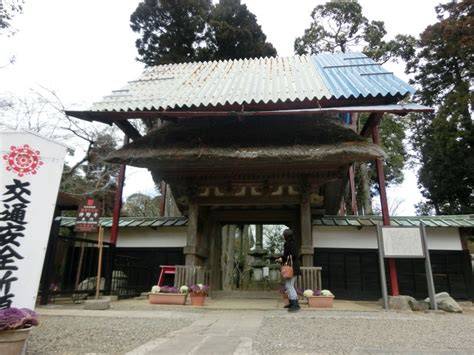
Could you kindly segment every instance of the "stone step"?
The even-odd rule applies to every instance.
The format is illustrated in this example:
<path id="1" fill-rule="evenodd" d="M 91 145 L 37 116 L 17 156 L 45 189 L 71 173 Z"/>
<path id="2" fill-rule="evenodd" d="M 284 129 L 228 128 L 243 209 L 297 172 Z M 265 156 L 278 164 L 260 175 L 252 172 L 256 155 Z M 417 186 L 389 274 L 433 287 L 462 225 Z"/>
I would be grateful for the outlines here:
<path id="1" fill-rule="evenodd" d="M 210 294 L 212 298 L 221 299 L 273 299 L 278 299 L 282 297 L 277 290 L 272 291 L 214 291 Z"/>

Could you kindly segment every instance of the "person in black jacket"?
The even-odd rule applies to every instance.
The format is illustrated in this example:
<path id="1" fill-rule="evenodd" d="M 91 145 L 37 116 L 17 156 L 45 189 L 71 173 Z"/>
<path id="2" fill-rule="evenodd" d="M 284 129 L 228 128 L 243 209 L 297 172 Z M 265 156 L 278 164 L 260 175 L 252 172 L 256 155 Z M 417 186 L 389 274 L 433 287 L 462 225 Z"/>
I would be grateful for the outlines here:
<path id="1" fill-rule="evenodd" d="M 285 240 L 284 247 L 284 256 L 278 260 L 285 264 L 291 259 L 293 266 L 293 278 L 285 280 L 285 285 L 288 295 L 289 305 L 284 307 L 290 312 L 294 312 L 299 310 L 300 308 L 298 301 L 298 296 L 294 285 L 296 280 L 297 276 L 301 275 L 301 271 L 300 267 L 299 256 L 297 250 L 296 243 L 293 232 L 289 229 L 285 229 L 283 232 L 283 236 Z"/>

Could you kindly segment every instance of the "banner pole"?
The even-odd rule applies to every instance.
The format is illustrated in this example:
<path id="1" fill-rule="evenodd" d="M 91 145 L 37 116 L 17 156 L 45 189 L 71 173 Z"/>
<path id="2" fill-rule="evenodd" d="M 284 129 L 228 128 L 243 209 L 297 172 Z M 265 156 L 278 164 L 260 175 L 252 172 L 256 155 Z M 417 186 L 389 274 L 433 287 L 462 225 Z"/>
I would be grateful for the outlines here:
<path id="1" fill-rule="evenodd" d="M 80 248 L 81 248 L 78 266 L 76 274 L 75 287 L 75 289 L 77 289 L 80 282 L 80 278 L 83 261 L 84 253 L 84 245 L 83 241 L 80 241 Z M 87 233 L 83 233 L 83 238 L 86 239 L 87 237 Z"/>
<path id="2" fill-rule="evenodd" d="M 381 287 L 383 302 L 383 308 L 385 309 L 389 309 L 388 293 L 387 289 L 385 272 L 384 251 L 383 241 L 382 234 L 383 233 L 381 225 L 377 225 L 377 235 L 378 247 L 379 265 L 380 279 L 381 283 Z"/>
<path id="3" fill-rule="evenodd" d="M 103 235 L 104 229 L 102 225 L 99 226 L 98 243 L 99 252 L 98 255 L 98 267 L 96 283 L 96 299 L 99 299 L 100 289 L 100 281 L 101 277 L 102 261 L 103 241 Z"/>
<path id="4" fill-rule="evenodd" d="M 425 269 L 426 273 L 428 290 L 430 301 L 430 305 L 432 310 L 438 310 L 435 295 L 435 288 L 434 284 L 432 271 L 428 247 L 427 242 L 425 225 L 422 221 L 420 224 L 420 229 L 423 247 L 425 255 Z"/>

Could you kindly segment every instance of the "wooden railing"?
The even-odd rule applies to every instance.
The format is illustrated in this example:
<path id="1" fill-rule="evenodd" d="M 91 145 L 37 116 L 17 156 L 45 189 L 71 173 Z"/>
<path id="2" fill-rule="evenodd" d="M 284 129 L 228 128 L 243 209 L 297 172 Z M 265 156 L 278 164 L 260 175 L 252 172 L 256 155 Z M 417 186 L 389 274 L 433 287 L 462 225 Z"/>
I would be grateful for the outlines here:
<path id="1" fill-rule="evenodd" d="M 188 286 L 199 283 L 209 285 L 210 275 L 210 271 L 202 266 L 195 266 L 175 265 L 176 269 L 174 281 L 174 287 L 179 287 L 183 285 L 187 285 Z"/>
<path id="2" fill-rule="evenodd" d="M 301 267 L 302 275 L 297 277 L 296 284 L 295 286 L 304 290 L 308 289 L 317 290 L 315 289 L 321 290 L 322 286 L 321 279 L 321 273 L 322 267 Z"/>

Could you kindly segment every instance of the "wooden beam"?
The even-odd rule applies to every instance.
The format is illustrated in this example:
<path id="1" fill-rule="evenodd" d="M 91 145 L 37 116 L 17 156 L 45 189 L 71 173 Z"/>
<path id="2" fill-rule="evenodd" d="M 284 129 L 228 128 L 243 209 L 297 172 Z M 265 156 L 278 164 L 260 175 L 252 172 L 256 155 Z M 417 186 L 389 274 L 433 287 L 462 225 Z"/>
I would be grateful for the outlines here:
<path id="1" fill-rule="evenodd" d="M 414 104 L 397 105 L 398 98 L 368 99 L 358 99 L 332 100 L 320 100 L 300 102 L 286 102 L 278 104 L 261 104 L 245 105 L 245 110 L 242 110 L 242 105 L 238 104 L 230 105 L 223 105 L 212 107 L 208 107 L 200 111 L 169 110 L 163 111 L 66 111 L 67 115 L 90 121 L 99 121 L 105 123 L 110 121 L 134 119 L 171 119 L 191 117 L 227 117 L 258 116 L 290 116 L 313 115 L 324 113 L 352 112 L 356 113 L 363 112 L 379 112 L 381 111 L 404 115 L 410 112 L 433 112 L 432 108 Z"/>
<path id="2" fill-rule="evenodd" d="M 138 130 L 128 121 L 114 121 L 114 122 L 130 139 L 134 140 L 138 138 L 143 137 L 142 136 Z"/>
<path id="3" fill-rule="evenodd" d="M 235 210 L 224 210 L 212 211 L 211 214 L 212 218 L 222 223 L 243 223 L 247 224 L 270 223 L 285 223 L 289 222 L 291 223 L 298 219 L 297 210 L 277 210 L 273 209 L 251 210 L 233 209 Z"/>
<path id="4" fill-rule="evenodd" d="M 369 137 L 372 132 L 372 129 L 378 125 L 384 113 L 385 112 L 376 112 L 370 114 L 368 119 L 366 123 L 359 134 L 364 137 Z"/>
<path id="5" fill-rule="evenodd" d="M 214 196 L 208 197 L 197 197 L 193 200 L 198 204 L 204 206 L 217 206 L 215 205 L 224 206 L 251 205 L 298 205 L 300 200 L 300 196 L 294 195 L 296 196 L 228 196 L 218 197 Z"/>

